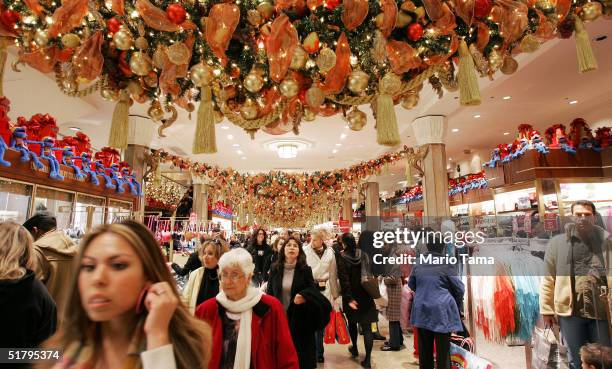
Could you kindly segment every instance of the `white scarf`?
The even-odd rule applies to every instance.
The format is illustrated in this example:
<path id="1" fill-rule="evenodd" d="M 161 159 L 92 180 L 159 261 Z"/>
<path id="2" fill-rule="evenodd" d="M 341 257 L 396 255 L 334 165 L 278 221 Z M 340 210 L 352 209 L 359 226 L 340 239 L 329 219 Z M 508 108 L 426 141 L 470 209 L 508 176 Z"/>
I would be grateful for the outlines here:
<path id="1" fill-rule="evenodd" d="M 313 245 L 309 245 L 303 248 L 306 255 L 307 265 L 311 267 L 315 281 L 327 281 L 330 277 L 329 273 L 330 265 L 334 257 L 333 249 L 327 247 L 320 259 L 318 255 L 312 246 Z"/>
<path id="2" fill-rule="evenodd" d="M 251 342 L 252 334 L 251 330 L 252 316 L 252 308 L 260 301 L 263 294 L 260 290 L 252 286 L 249 286 L 245 297 L 237 301 L 230 301 L 222 290 L 216 295 L 216 299 L 229 313 L 240 314 L 240 323 L 236 349 L 236 354 L 233 369 L 249 369 L 251 357 Z"/>

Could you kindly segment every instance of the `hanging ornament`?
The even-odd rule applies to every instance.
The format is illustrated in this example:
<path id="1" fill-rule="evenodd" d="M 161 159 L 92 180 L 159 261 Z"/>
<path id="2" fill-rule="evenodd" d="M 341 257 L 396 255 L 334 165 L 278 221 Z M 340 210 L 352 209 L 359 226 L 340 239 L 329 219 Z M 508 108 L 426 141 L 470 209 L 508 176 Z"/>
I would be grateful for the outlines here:
<path id="1" fill-rule="evenodd" d="M 149 74 L 143 78 L 144 83 L 148 86 L 148 87 L 153 88 L 157 87 L 158 83 L 158 78 L 156 73 L 154 72 L 149 72 Z"/>
<path id="2" fill-rule="evenodd" d="M 232 85 L 227 85 L 222 88 L 219 92 L 218 96 L 217 97 L 223 102 L 225 102 L 235 97 L 236 95 L 236 86 Z"/>
<path id="3" fill-rule="evenodd" d="M 533 34 L 528 34 L 523 37 L 523 38 L 520 43 L 520 49 L 521 51 L 529 53 L 534 52 L 540 47 L 540 43 L 537 39 Z"/>
<path id="4" fill-rule="evenodd" d="M 340 0 L 325 0 L 324 3 L 324 7 L 330 10 L 334 10 L 336 8 L 340 5 Z"/>
<path id="5" fill-rule="evenodd" d="M 299 86 L 296 80 L 292 78 L 286 78 L 281 82 L 280 86 L 280 90 L 282 95 L 287 98 L 291 98 L 296 97 L 299 91 Z"/>
<path id="6" fill-rule="evenodd" d="M 153 54 L 153 65 L 158 69 L 163 69 L 163 68 L 165 64 L 165 57 L 166 53 L 165 51 L 165 47 L 161 45 L 159 45 Z"/>
<path id="7" fill-rule="evenodd" d="M 193 66 L 190 70 L 190 78 L 193 83 L 196 87 L 201 87 L 210 85 L 214 78 L 213 71 L 211 67 L 202 63 L 200 63 Z"/>
<path id="8" fill-rule="evenodd" d="M 407 36 L 410 40 L 415 42 L 421 39 L 424 31 L 422 25 L 419 23 L 413 23 L 408 26 L 407 31 Z"/>
<path id="9" fill-rule="evenodd" d="M 298 45 L 295 49 L 290 66 L 291 69 L 296 70 L 300 70 L 304 68 L 308 59 L 308 55 L 304 49 L 300 46 Z"/>
<path id="10" fill-rule="evenodd" d="M 79 37 L 75 34 L 73 33 L 69 33 L 64 35 L 63 35 L 61 39 L 62 45 L 67 48 L 75 48 L 79 46 L 81 41 Z"/>
<path id="11" fill-rule="evenodd" d="M 149 46 L 148 42 L 146 38 L 142 36 L 140 36 L 140 37 L 136 39 L 135 44 L 136 48 L 140 50 L 147 50 Z"/>
<path id="12" fill-rule="evenodd" d="M 135 74 L 139 76 L 146 76 L 152 69 L 152 63 L 150 57 L 146 53 L 140 52 L 135 52 L 131 55 L 129 66 L 130 64 L 130 70 Z"/>
<path id="13" fill-rule="evenodd" d="M 306 92 L 305 97 L 306 104 L 311 108 L 316 109 L 320 107 L 323 103 L 325 99 L 324 92 L 317 86 L 313 85 L 313 86 L 309 88 Z"/>
<path id="14" fill-rule="evenodd" d="M 116 49 L 124 51 L 127 50 L 131 48 L 133 43 L 133 39 L 130 33 L 125 28 L 121 28 L 120 30 L 116 32 L 113 36 L 113 41 L 115 45 Z"/>
<path id="15" fill-rule="evenodd" d="M 304 119 L 307 121 L 314 121 L 316 118 L 316 113 L 309 109 L 310 108 L 305 108 L 304 111 Z"/>
<path id="16" fill-rule="evenodd" d="M 406 12 L 400 11 L 398 13 L 396 24 L 396 28 L 403 28 L 409 25 L 412 21 L 412 17 L 408 14 Z"/>
<path id="17" fill-rule="evenodd" d="M 136 96 L 138 96 L 142 94 L 144 90 L 140 83 L 133 80 L 131 80 L 128 84 L 127 88 L 130 94 Z"/>
<path id="18" fill-rule="evenodd" d="M 585 21 L 594 21 L 602 15 L 603 8 L 601 3 L 597 1 L 592 1 L 586 3 L 582 8 L 580 15 L 581 19 Z"/>
<path id="19" fill-rule="evenodd" d="M 324 73 L 328 72 L 330 70 L 335 66 L 336 62 L 336 55 L 334 51 L 327 47 L 324 47 L 320 52 L 316 60 L 317 65 L 320 71 Z"/>
<path id="20" fill-rule="evenodd" d="M 261 13 L 257 10 L 253 9 L 250 9 L 247 13 L 247 19 L 249 23 L 253 26 L 259 26 L 262 22 L 262 17 Z"/>
<path id="21" fill-rule="evenodd" d="M 263 86 L 264 82 L 262 76 L 257 73 L 253 71 L 251 71 L 244 79 L 243 86 L 250 92 L 255 93 L 259 91 L 260 91 Z"/>
<path id="22" fill-rule="evenodd" d="M 320 44 L 319 38 L 317 33 L 315 32 L 311 32 L 311 33 L 307 35 L 302 44 L 304 50 L 310 54 L 316 53 L 319 50 Z"/>
<path id="23" fill-rule="evenodd" d="M 20 19 L 20 13 L 13 10 L 6 9 L 0 13 L 0 20 L 3 23 L 10 29 L 14 28 L 14 27 Z M 31 23 L 29 22 L 23 22 L 26 23 Z"/>
<path id="24" fill-rule="evenodd" d="M 261 2 L 257 7 L 257 11 L 261 14 L 263 18 L 267 20 L 271 18 L 274 12 L 274 7 L 271 3 L 267 2 Z"/>
<path id="25" fill-rule="evenodd" d="M 167 52 L 166 53 L 170 62 L 176 65 L 180 65 L 187 64 L 190 58 L 190 51 L 188 47 L 182 42 L 176 42 L 167 48 Z"/>
<path id="26" fill-rule="evenodd" d="M 368 74 L 360 70 L 355 70 L 349 75 L 347 88 L 354 93 L 362 93 L 367 87 L 369 83 L 369 78 L 370 78 Z"/>
<path id="27" fill-rule="evenodd" d="M 474 15 L 476 18 L 483 19 L 488 17 L 491 12 L 493 5 L 493 4 L 492 0 L 475 0 L 474 7 Z"/>
<path id="28" fill-rule="evenodd" d="M 178 3 L 173 3 L 166 8 L 166 13 L 168 17 L 169 20 L 173 23 L 177 25 L 182 24 L 186 19 L 186 12 L 182 5 Z"/>
<path id="29" fill-rule="evenodd" d="M 43 47 L 47 45 L 49 41 L 48 31 L 44 30 L 37 30 L 34 37 L 34 41 L 39 47 Z"/>
<path id="30" fill-rule="evenodd" d="M 121 23 L 117 18 L 113 17 L 114 18 L 110 18 L 106 23 L 107 23 L 107 28 L 110 33 L 115 33 L 119 31 L 121 27 L 122 24 Z"/>
<path id="31" fill-rule="evenodd" d="M 109 88 L 103 88 L 101 91 L 101 96 L 105 99 L 109 101 L 116 101 L 119 97 L 119 92 L 120 91 Z"/>
<path id="32" fill-rule="evenodd" d="M 503 63 L 500 69 L 503 74 L 509 75 L 515 73 L 518 68 L 518 62 L 513 58 L 509 55 L 506 55 L 503 60 Z"/>
<path id="33" fill-rule="evenodd" d="M 356 106 L 352 111 L 348 113 L 346 119 L 347 119 L 349 128 L 354 131 L 359 131 L 363 129 L 367 122 L 367 117 L 365 113 L 360 111 Z"/>
<path id="34" fill-rule="evenodd" d="M 490 53 L 488 58 L 491 71 L 495 72 L 497 70 L 502 66 L 503 62 L 503 58 L 501 54 L 495 49 L 493 49 Z"/>
<path id="35" fill-rule="evenodd" d="M 419 96 L 418 92 L 414 91 L 410 91 L 410 92 L 402 97 L 401 104 L 403 108 L 408 110 L 412 109 L 418 105 L 419 100 Z"/>
<path id="36" fill-rule="evenodd" d="M 245 119 L 250 120 L 257 118 L 258 114 L 258 107 L 256 102 L 255 102 L 251 99 L 247 99 L 240 109 L 241 116 Z"/>
<path id="37" fill-rule="evenodd" d="M 151 105 L 147 111 L 148 116 L 153 120 L 153 121 L 158 122 L 162 120 L 164 116 L 164 112 L 160 102 L 158 101 L 160 100 L 154 100 L 151 104 Z"/>

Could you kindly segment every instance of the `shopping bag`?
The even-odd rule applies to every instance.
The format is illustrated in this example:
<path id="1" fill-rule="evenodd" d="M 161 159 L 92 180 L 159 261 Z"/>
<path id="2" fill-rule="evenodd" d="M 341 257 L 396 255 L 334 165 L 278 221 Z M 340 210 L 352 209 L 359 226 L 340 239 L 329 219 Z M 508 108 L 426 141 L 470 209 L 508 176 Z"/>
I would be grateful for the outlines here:
<path id="1" fill-rule="evenodd" d="M 413 292 L 407 284 L 402 287 L 402 291 L 400 309 L 400 323 L 403 330 L 406 331 L 411 328 L 410 321 L 410 311 L 412 306 Z"/>
<path id="2" fill-rule="evenodd" d="M 381 281 L 379 285 L 379 290 L 381 297 L 377 299 L 375 299 L 375 303 L 379 310 L 388 306 L 388 298 L 387 287 L 381 279 Z"/>
<path id="3" fill-rule="evenodd" d="M 488 361 L 479 357 L 459 346 L 451 342 L 450 353 L 451 368 L 456 369 L 493 369 L 493 365 Z"/>
<path id="4" fill-rule="evenodd" d="M 557 333 L 550 329 L 543 329 L 536 327 L 533 334 L 532 341 L 532 369 L 569 369 L 567 357 L 567 350 L 562 344 L 561 346 Z"/>
<path id="5" fill-rule="evenodd" d="M 330 313 L 330 320 L 325 329 L 324 334 L 324 343 L 327 344 L 334 344 L 335 342 L 336 336 L 335 319 L 335 315 L 336 311 L 332 310 Z"/>
<path id="6" fill-rule="evenodd" d="M 334 322 L 335 320 L 336 339 L 339 344 L 350 344 L 350 337 L 348 331 L 348 326 L 343 313 L 339 311 L 335 311 L 335 317 Z"/>

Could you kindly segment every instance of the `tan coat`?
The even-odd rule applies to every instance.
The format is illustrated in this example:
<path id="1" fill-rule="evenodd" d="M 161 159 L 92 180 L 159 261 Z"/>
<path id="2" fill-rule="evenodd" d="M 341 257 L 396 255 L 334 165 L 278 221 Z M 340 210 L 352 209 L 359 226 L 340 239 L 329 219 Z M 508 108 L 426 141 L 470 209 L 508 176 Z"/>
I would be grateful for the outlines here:
<path id="1" fill-rule="evenodd" d="M 183 290 L 181 298 L 184 303 L 188 306 L 190 312 L 194 315 L 197 302 L 198 295 L 200 290 L 202 279 L 205 270 L 204 266 L 197 269 L 190 273 L 188 281 Z"/>
<path id="2" fill-rule="evenodd" d="M 34 242 L 35 250 L 35 256 L 37 264 L 36 269 L 36 275 L 46 286 L 50 294 L 56 303 L 59 315 L 62 315 L 65 293 L 69 288 L 69 282 L 75 270 L 72 263 L 77 251 L 77 245 L 62 231 L 52 231 Z"/>
<path id="3" fill-rule="evenodd" d="M 551 240 L 545 254 L 546 274 L 542 280 L 540 292 L 540 314 L 545 315 L 571 316 L 573 311 L 573 298 L 571 278 L 571 264 L 568 258 L 571 244 L 569 241 L 569 235 L 575 235 L 573 224 L 566 228 L 566 233 L 555 236 Z M 603 232 L 604 245 L 603 246 L 603 254 L 607 274 L 608 290 L 612 289 L 612 273 L 611 269 L 612 261 L 612 240 L 609 233 L 597 226 L 596 232 Z M 612 294 L 608 292 L 608 301 Z"/>

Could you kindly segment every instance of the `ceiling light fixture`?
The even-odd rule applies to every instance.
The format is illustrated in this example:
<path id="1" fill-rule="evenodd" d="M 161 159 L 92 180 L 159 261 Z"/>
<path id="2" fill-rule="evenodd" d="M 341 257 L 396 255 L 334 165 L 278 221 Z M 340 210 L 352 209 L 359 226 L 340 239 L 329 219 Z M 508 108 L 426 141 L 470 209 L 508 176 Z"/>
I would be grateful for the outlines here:
<path id="1" fill-rule="evenodd" d="M 349 129 L 350 127 L 347 125 L 344 126 L 345 129 Z"/>
<path id="2" fill-rule="evenodd" d="M 571 105 L 576 104 L 579 102 L 577 100 L 573 100 L 568 103 Z"/>
<path id="3" fill-rule="evenodd" d="M 262 143 L 262 147 L 267 150 L 273 151 L 277 154 L 279 158 L 293 158 L 297 156 L 298 151 L 300 151 L 311 148 L 315 145 L 313 142 L 307 140 L 296 138 L 290 139 L 275 139 L 267 141 Z"/>
<path id="4" fill-rule="evenodd" d="M 220 129 L 229 130 L 230 127 L 225 125 L 224 125 L 220 127 L 222 128 Z"/>
<path id="5" fill-rule="evenodd" d="M 339 147 L 343 145 L 340 143 L 337 143 L 334 145 Z"/>
<path id="6" fill-rule="evenodd" d="M 511 134 L 508 132 L 504 132 L 503 135 L 506 135 L 504 136 Z"/>
<path id="7" fill-rule="evenodd" d="M 453 130 L 452 128 L 452 132 L 456 133 L 457 132 L 460 130 L 458 128 L 454 128 Z"/>
<path id="8" fill-rule="evenodd" d="M 244 154 L 243 153 L 243 151 L 241 150 L 237 150 L 237 154 L 240 155 Z"/>
<path id="9" fill-rule="evenodd" d="M 295 158 L 297 155 L 298 149 L 297 145 L 291 144 L 282 144 L 277 147 L 277 153 L 280 159 L 288 159 Z"/>
<path id="10" fill-rule="evenodd" d="M 234 138 L 234 136 L 230 134 L 228 135 L 227 136 L 228 141 L 229 140 L 233 140 Z"/>
<path id="11" fill-rule="evenodd" d="M 481 115 L 477 114 L 473 116 L 473 117 L 477 119 L 481 117 Z"/>
<path id="12" fill-rule="evenodd" d="M 452 158 L 449 157 L 448 160 L 451 161 L 452 161 Z"/>
<path id="13" fill-rule="evenodd" d="M 76 132 L 77 132 L 82 130 L 78 127 L 70 127 L 69 129 Z"/>
<path id="14" fill-rule="evenodd" d="M 332 152 L 332 154 L 334 154 L 338 152 L 338 150 L 337 149 L 333 149 Z"/>
<path id="15" fill-rule="evenodd" d="M 242 157 L 241 159 L 246 160 L 247 158 L 246 157 Z"/>
<path id="16" fill-rule="evenodd" d="M 235 147 L 239 147 L 240 145 L 237 143 L 235 143 L 231 146 Z"/>
<path id="17" fill-rule="evenodd" d="M 511 98 L 511 96 L 505 96 L 501 99 L 506 100 L 510 100 Z"/>
<path id="18" fill-rule="evenodd" d="M 342 135 L 341 133 L 340 139 L 342 140 L 346 138 L 347 136 L 346 132 L 345 134 L 344 132 Z"/>

